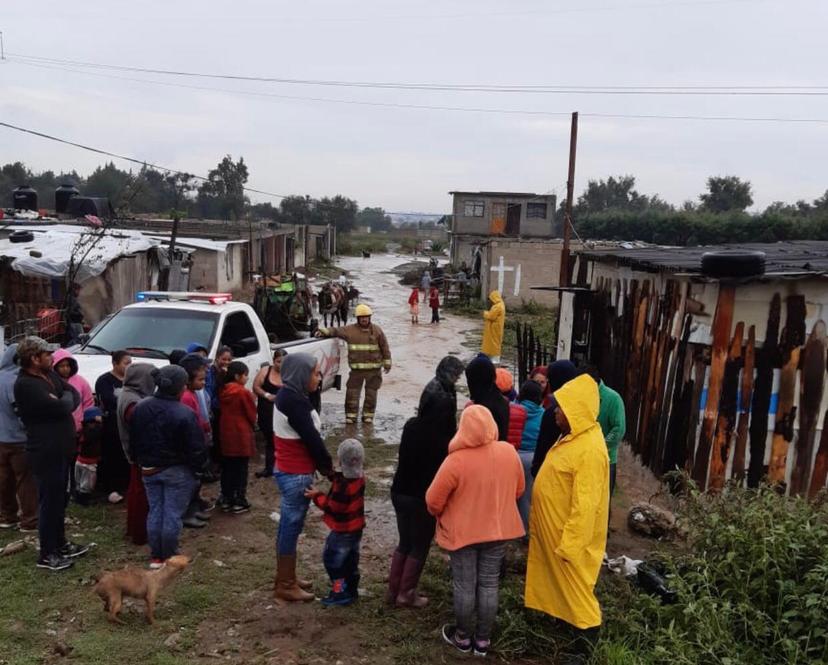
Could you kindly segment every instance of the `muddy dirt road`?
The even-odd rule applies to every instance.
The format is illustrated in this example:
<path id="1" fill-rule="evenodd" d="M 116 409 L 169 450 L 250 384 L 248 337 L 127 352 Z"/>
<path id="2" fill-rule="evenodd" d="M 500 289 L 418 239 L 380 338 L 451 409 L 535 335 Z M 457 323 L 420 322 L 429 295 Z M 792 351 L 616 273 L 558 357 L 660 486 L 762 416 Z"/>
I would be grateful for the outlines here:
<path id="1" fill-rule="evenodd" d="M 429 324 L 431 312 L 426 304 L 420 303 L 420 325 L 411 325 L 407 301 L 411 290 L 399 284 L 399 276 L 390 272 L 392 268 L 410 261 L 410 257 L 395 255 L 381 255 L 367 259 L 346 257 L 338 260 L 337 265 L 348 272 L 360 294 L 360 301 L 369 305 L 374 312 L 373 322 L 381 326 L 388 339 L 393 359 L 393 370 L 383 377 L 383 385 L 380 391 L 376 422 L 372 431 L 365 434 L 386 438 L 388 442 L 396 443 L 404 421 L 413 415 L 422 389 L 433 376 L 437 364 L 444 355 L 453 354 L 465 361 L 473 356 L 474 352 L 462 344 L 479 336 L 482 330 L 482 319 L 478 321 L 448 315 L 438 324 Z M 324 397 L 323 420 L 327 423 L 338 423 L 344 421 L 344 391 L 338 395 L 333 391 Z M 342 366 L 343 381 L 347 376 L 347 367 Z"/>

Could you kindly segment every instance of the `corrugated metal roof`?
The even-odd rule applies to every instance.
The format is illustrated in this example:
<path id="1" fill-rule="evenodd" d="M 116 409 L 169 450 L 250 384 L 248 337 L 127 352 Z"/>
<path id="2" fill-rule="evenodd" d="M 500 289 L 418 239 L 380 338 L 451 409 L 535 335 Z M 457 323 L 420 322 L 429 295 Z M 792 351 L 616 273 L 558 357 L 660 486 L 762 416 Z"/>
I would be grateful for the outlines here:
<path id="1" fill-rule="evenodd" d="M 594 261 L 611 262 L 650 272 L 701 273 L 701 256 L 707 252 L 721 250 L 763 251 L 766 256 L 766 275 L 796 274 L 802 276 L 828 274 L 828 241 L 793 241 L 776 243 L 753 243 L 687 247 L 652 246 L 637 248 L 585 249 L 578 251 L 577 255 Z"/>

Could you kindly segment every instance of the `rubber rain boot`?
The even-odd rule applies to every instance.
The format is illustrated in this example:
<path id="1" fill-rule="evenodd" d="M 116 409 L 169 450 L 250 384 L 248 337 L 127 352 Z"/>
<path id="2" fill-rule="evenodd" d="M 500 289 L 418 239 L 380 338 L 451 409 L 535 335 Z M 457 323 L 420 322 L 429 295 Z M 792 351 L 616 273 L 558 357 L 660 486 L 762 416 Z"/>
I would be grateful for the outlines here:
<path id="1" fill-rule="evenodd" d="M 394 605 L 398 595 L 404 567 L 405 563 L 407 557 L 396 549 L 392 556 L 391 560 L 386 598 L 387 604 Z"/>
<path id="2" fill-rule="evenodd" d="M 398 594 L 396 600 L 396 606 L 401 607 L 422 608 L 428 604 L 428 598 L 417 593 L 417 587 L 425 562 L 407 556 L 404 566 Z"/>

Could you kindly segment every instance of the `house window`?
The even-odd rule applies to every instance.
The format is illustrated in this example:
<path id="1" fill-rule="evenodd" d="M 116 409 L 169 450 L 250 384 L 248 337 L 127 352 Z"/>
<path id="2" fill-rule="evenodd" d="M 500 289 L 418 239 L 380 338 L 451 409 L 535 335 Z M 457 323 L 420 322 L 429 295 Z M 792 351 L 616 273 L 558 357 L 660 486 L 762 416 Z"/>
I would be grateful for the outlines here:
<path id="1" fill-rule="evenodd" d="M 467 200 L 464 205 L 464 217 L 483 217 L 484 215 L 485 201 Z"/>
<path id="2" fill-rule="evenodd" d="M 530 219 L 534 218 L 545 219 L 547 215 L 547 203 L 536 203 L 528 202 L 527 205 L 527 218 Z"/>

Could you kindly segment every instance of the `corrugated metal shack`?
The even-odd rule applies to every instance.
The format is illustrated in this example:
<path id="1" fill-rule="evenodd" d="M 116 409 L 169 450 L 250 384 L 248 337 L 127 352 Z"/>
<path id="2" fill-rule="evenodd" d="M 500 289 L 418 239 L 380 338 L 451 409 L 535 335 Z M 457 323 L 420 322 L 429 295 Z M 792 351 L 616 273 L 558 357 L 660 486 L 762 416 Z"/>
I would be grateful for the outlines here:
<path id="1" fill-rule="evenodd" d="M 825 389 L 828 307 L 828 242 L 809 241 L 774 244 L 752 244 L 735 247 L 652 247 L 579 251 L 574 268 L 577 285 L 562 294 L 559 328 L 558 358 L 586 359 L 599 367 L 607 384 L 621 392 L 627 407 L 627 439 L 635 452 L 657 475 L 675 469 L 687 469 L 702 488 L 719 489 L 730 479 L 756 486 L 764 477 L 796 494 L 814 494 L 825 487 L 828 470 L 828 429 L 825 425 L 828 393 Z M 758 250 L 767 254 L 765 275 L 738 279 L 716 279 L 701 274 L 701 258 L 705 252 L 724 249 Z"/>

